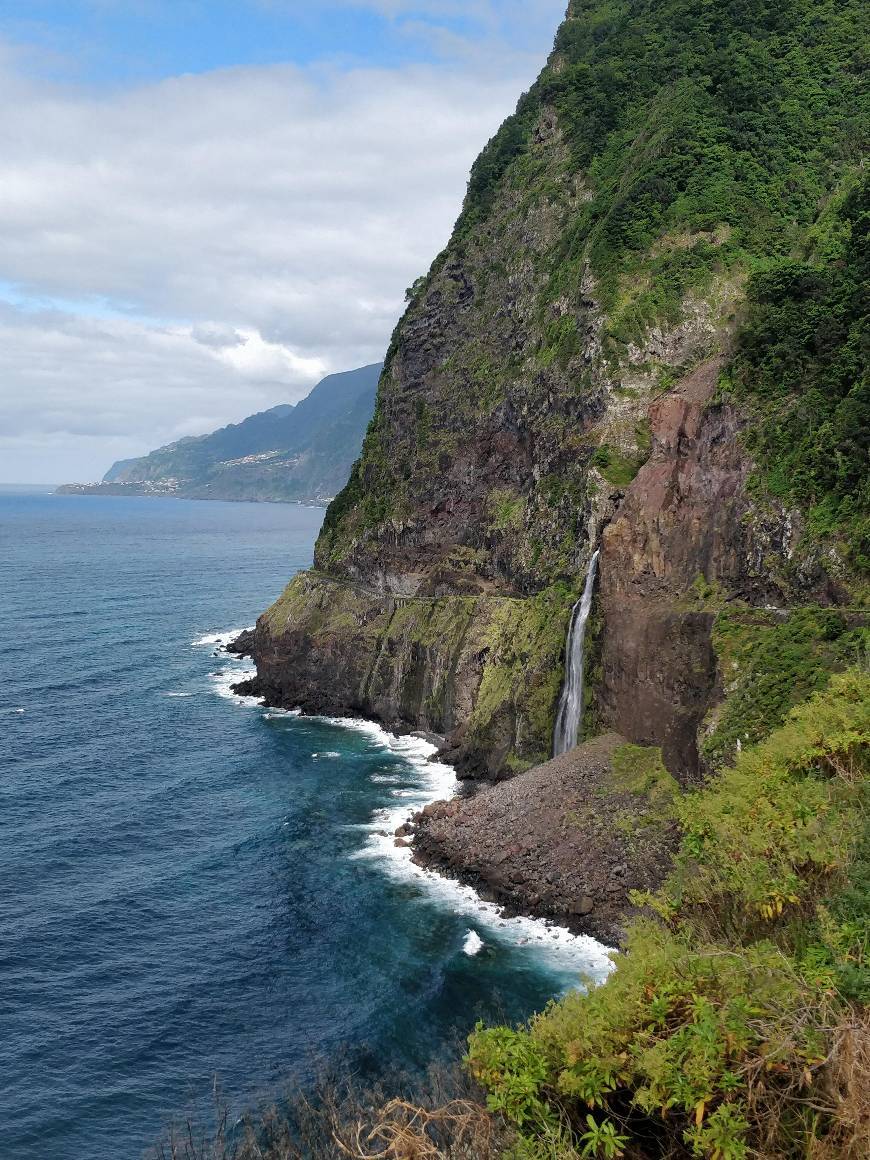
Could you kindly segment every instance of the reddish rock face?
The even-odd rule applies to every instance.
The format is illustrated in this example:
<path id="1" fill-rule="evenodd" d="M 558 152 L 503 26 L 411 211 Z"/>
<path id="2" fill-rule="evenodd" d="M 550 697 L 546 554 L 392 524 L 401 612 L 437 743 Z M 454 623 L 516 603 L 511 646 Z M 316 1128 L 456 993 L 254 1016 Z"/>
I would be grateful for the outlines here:
<path id="1" fill-rule="evenodd" d="M 607 724 L 637 743 L 661 746 L 669 769 L 686 782 L 698 776 L 697 732 L 706 713 L 718 697 L 716 660 L 710 640 L 714 614 L 692 599 L 692 585 L 700 578 L 716 589 L 717 599 L 741 599 L 753 604 L 787 604 L 789 600 L 764 563 L 771 554 L 785 560 L 790 552 L 788 520 L 755 512 L 746 485 L 752 466 L 740 439 L 743 422 L 735 408 L 712 401 L 723 359 L 708 360 L 649 408 L 654 450 L 630 486 L 616 515 L 603 534 L 600 589 L 604 624 L 599 711 Z M 812 595 L 821 600 L 830 599 L 823 576 Z"/>

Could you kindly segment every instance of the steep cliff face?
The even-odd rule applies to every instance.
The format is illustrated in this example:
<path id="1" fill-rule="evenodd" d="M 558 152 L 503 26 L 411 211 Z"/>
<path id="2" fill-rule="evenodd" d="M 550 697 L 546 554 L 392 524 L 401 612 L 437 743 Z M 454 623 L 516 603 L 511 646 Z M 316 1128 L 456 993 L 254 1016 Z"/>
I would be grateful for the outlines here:
<path id="1" fill-rule="evenodd" d="M 670 769 L 686 779 L 698 772 L 697 735 L 724 688 L 713 629 L 722 602 L 779 606 L 840 600 L 847 566 L 836 545 L 809 544 L 791 496 L 767 497 L 747 447 L 747 392 L 717 398 L 722 370 L 732 362 L 748 276 L 758 262 L 822 244 L 819 211 L 851 183 L 858 71 L 849 10 L 805 3 L 696 5 L 684 0 L 608 4 L 573 2 L 543 75 L 477 161 L 452 241 L 419 284 L 388 352 L 374 418 L 349 485 L 330 508 L 317 546 L 315 571 L 296 579 L 255 630 L 256 689 L 278 704 L 370 715 L 396 726 L 441 732 L 460 771 L 498 778 L 548 757 L 569 615 L 595 544 L 603 544 L 590 719 L 639 743 L 661 746 Z"/>
<path id="2" fill-rule="evenodd" d="M 446 737 L 452 759 L 468 776 L 500 777 L 518 767 L 517 755 L 546 755 L 552 714 L 561 676 L 561 656 L 570 608 L 562 592 L 552 589 L 526 600 L 497 595 L 432 597 L 384 595 L 340 578 L 308 572 L 295 580 L 277 603 L 259 621 L 250 646 L 257 663 L 258 677 L 247 689 L 275 704 L 303 708 L 306 712 L 369 716 L 398 729 L 424 729 Z"/>
<path id="3" fill-rule="evenodd" d="M 721 357 L 705 361 L 674 388 L 650 405 L 652 454 L 627 491 L 603 537 L 600 598 L 604 624 L 601 682 L 598 691 L 598 711 L 638 743 L 662 746 L 667 765 L 690 778 L 698 769 L 697 736 L 705 716 L 723 693 L 712 635 L 718 604 L 730 602 L 785 609 L 797 599 L 830 605 L 845 595 L 810 553 L 804 553 L 801 575 L 788 581 L 783 573 L 800 549 L 802 520 L 784 509 L 759 511 L 747 491 L 751 465 L 740 439 L 745 421 L 733 404 L 712 402 L 723 361 Z"/>

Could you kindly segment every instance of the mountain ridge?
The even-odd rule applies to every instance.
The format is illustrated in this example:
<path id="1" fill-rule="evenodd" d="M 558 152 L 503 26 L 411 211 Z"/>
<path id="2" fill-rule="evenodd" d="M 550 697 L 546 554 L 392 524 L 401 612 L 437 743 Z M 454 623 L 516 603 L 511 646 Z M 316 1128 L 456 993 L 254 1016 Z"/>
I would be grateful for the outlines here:
<path id="1" fill-rule="evenodd" d="M 375 390 L 382 364 L 378 363 L 325 377 L 299 404 L 282 404 L 205 435 L 186 437 L 153 451 L 147 456 L 115 462 L 98 485 L 63 485 L 59 494 L 102 494 L 167 495 L 185 498 L 327 503 L 343 485 L 358 454 L 374 403 Z"/>

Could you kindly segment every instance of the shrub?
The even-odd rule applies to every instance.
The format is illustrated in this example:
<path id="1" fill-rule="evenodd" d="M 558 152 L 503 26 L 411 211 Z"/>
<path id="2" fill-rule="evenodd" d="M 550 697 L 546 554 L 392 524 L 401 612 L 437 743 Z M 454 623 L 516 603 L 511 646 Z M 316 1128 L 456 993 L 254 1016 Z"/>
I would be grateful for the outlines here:
<path id="1" fill-rule="evenodd" d="M 870 376 L 867 369 L 870 309 L 870 179 L 865 178 L 835 204 L 827 242 L 811 261 L 781 260 L 751 276 L 748 286 L 748 308 L 730 381 L 737 396 L 752 407 L 754 420 L 747 439 L 761 469 L 755 485 L 808 511 L 810 530 L 816 534 L 842 536 L 858 571 L 870 570 L 870 476 L 867 471 L 867 433 L 870 428 Z"/>
<path id="2" fill-rule="evenodd" d="M 852 1005 L 870 990 L 867 883 L 870 876 L 870 836 L 867 825 L 870 736 L 870 674 L 854 669 L 834 676 L 827 688 L 796 709 L 766 741 L 743 751 L 733 768 L 708 787 L 676 801 L 685 834 L 677 864 L 660 892 L 642 899 L 650 913 L 632 923 L 625 949 L 607 983 L 586 993 L 574 991 L 521 1029 L 478 1029 L 471 1038 L 467 1063 L 489 1093 L 491 1104 L 515 1123 L 533 1148 L 542 1131 L 562 1133 L 574 1149 L 614 1155 L 629 1145 L 651 1155 L 683 1151 L 713 1160 L 737 1160 L 750 1155 L 863 1156 L 870 1129 L 851 1075 L 844 1080 L 841 1043 L 848 1042 L 854 1067 L 870 1082 L 870 1038 L 865 1017 Z M 628 746 L 622 763 L 635 778 L 650 764 L 649 752 Z"/>

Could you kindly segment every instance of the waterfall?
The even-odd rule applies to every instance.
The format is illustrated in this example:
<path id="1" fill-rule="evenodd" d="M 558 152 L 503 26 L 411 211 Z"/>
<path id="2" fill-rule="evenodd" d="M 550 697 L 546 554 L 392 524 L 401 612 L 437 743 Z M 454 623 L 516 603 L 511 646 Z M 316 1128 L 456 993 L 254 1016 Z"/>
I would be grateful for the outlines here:
<path id="1" fill-rule="evenodd" d="M 573 608 L 566 648 L 566 672 L 555 725 L 553 755 L 557 756 L 566 752 L 578 744 L 583 708 L 584 644 L 587 623 L 591 609 L 599 555 L 597 549 L 591 557 L 583 595 Z"/>

